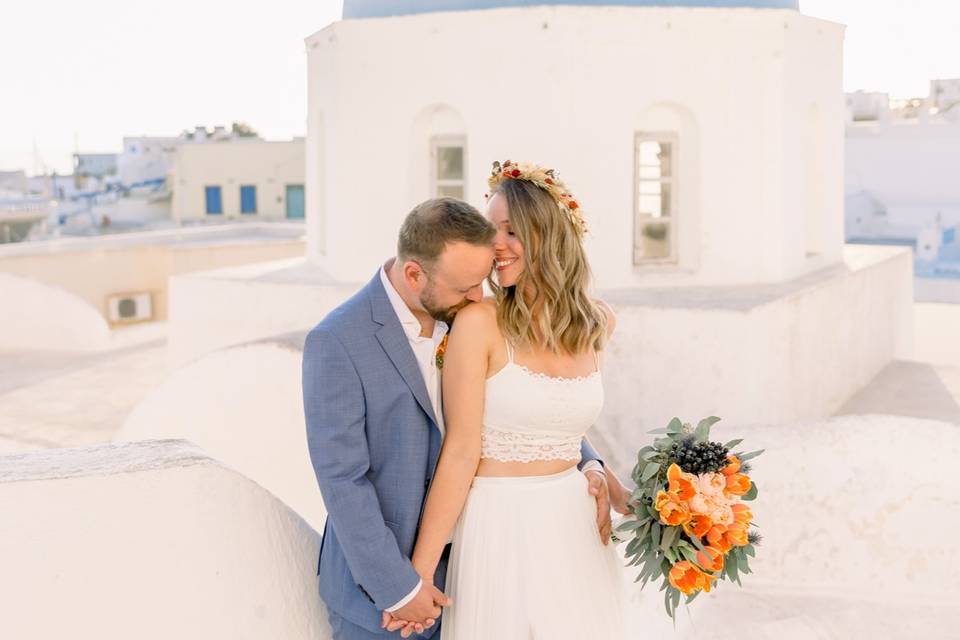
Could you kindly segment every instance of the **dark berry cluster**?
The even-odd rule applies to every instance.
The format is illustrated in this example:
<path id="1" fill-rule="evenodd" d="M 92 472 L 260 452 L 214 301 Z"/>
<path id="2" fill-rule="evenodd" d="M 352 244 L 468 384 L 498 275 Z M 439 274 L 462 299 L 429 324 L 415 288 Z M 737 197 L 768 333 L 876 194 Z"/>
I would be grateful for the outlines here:
<path id="1" fill-rule="evenodd" d="M 669 457 L 669 462 L 676 462 L 683 471 L 696 474 L 714 472 L 718 472 L 728 464 L 728 449 L 718 442 L 694 442 L 692 438 L 685 438 L 671 445 Z"/>

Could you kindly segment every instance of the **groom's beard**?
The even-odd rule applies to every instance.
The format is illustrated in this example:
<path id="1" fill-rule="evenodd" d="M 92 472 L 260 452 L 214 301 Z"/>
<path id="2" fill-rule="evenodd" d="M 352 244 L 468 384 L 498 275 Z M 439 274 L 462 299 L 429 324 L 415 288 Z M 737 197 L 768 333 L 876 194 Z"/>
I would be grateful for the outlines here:
<path id="1" fill-rule="evenodd" d="M 441 307 L 436 304 L 433 287 L 429 284 L 420 297 L 420 303 L 430 316 L 436 320 L 444 322 L 449 325 L 452 325 L 455 316 L 458 311 L 466 306 L 470 301 L 465 299 L 456 305 L 448 307 Z"/>

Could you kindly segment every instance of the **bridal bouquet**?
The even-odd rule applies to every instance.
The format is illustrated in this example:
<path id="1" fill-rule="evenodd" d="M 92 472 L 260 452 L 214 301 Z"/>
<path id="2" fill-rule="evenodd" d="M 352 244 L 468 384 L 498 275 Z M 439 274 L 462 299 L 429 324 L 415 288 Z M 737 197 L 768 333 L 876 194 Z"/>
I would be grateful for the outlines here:
<path id="1" fill-rule="evenodd" d="M 630 513 L 619 520 L 614 537 L 617 542 L 627 542 L 625 554 L 629 566 L 641 566 L 640 572 L 635 581 L 645 587 L 648 581 L 662 579 L 666 612 L 674 619 L 682 594 L 688 604 L 702 591 L 710 591 L 718 580 L 725 579 L 742 586 L 739 575 L 751 573 L 747 559 L 753 557 L 761 536 L 750 529 L 753 515 L 746 502 L 757 498 L 757 488 L 748 475 L 750 468 L 747 461 L 761 454 L 763 450 L 746 453 L 729 453 L 743 441 L 739 438 L 723 444 L 709 441 L 709 429 L 720 418 L 710 417 L 700 421 L 696 429 L 674 417 L 667 427 L 649 433 L 666 434 L 640 449 L 632 476 L 637 485 L 630 499 Z"/>

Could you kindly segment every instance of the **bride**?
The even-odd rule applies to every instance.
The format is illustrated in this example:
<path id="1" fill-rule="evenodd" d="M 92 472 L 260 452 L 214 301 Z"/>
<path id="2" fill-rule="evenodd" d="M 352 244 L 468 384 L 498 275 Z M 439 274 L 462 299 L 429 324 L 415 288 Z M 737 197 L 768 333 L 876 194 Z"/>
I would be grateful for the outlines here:
<path id="1" fill-rule="evenodd" d="M 447 432 L 435 476 L 425 506 L 412 564 L 426 583 L 431 581 L 449 535 L 454 534 L 445 591 L 453 603 L 443 611 L 441 640 L 540 639 L 552 640 L 623 639 L 622 561 L 613 545 L 605 545 L 597 534 L 595 502 L 586 489 L 587 479 L 577 469 L 582 438 L 602 410 L 601 350 L 616 324 L 609 307 L 588 297 L 590 274 L 582 241 L 585 228 L 578 204 L 551 169 L 508 162 L 494 165 L 487 214 L 496 227 L 494 297 L 459 311 L 443 359 L 443 404 Z"/>

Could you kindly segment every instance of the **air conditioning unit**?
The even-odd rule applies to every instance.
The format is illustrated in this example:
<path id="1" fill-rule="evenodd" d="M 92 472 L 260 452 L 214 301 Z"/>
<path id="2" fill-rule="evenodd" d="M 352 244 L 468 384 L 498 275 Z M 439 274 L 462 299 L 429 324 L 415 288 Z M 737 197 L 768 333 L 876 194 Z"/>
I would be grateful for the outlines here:
<path id="1" fill-rule="evenodd" d="M 107 300 L 109 322 L 115 324 L 122 324 L 148 321 L 153 320 L 151 292 L 143 292 L 142 293 L 120 294 L 109 296 Z"/>

